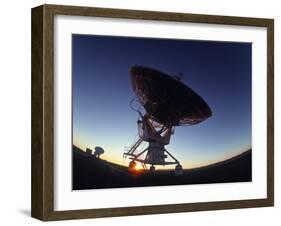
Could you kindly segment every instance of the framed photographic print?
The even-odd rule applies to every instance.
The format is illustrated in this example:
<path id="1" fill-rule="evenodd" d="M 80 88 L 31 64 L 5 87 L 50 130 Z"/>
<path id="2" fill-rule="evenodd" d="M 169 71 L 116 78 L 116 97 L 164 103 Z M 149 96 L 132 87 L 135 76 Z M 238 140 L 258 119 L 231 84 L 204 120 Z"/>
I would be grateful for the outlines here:
<path id="1" fill-rule="evenodd" d="M 52 5 L 43 5 L 32 9 L 32 216 L 45 221 L 52 220 L 74 219 L 194 211 L 274 206 L 274 65 L 274 20 L 267 19 L 129 10 Z"/>

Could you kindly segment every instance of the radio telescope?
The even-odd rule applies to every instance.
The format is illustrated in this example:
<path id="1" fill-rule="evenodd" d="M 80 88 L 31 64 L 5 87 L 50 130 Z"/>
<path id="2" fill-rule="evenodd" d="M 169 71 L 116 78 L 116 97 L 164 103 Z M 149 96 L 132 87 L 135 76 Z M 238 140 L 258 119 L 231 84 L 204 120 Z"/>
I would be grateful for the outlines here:
<path id="1" fill-rule="evenodd" d="M 124 152 L 123 156 L 131 159 L 129 166 L 129 171 L 133 171 L 138 161 L 146 171 L 149 164 L 150 166 L 149 171 L 155 171 L 155 165 L 176 165 L 175 170 L 175 174 L 182 174 L 182 167 L 180 162 L 164 147 L 170 143 L 170 139 L 174 132 L 176 126 L 194 125 L 199 123 L 212 116 L 212 111 L 206 102 L 190 88 L 180 81 L 180 76 L 170 76 L 159 71 L 151 68 L 140 66 L 133 66 L 130 71 L 133 90 L 136 96 L 134 100 L 140 104 L 137 108 L 133 108 L 131 103 L 131 107 L 140 114 L 137 122 L 138 128 L 138 139 Z M 149 144 L 145 148 L 141 149 L 143 143 Z M 170 160 L 165 160 L 169 157 Z"/>

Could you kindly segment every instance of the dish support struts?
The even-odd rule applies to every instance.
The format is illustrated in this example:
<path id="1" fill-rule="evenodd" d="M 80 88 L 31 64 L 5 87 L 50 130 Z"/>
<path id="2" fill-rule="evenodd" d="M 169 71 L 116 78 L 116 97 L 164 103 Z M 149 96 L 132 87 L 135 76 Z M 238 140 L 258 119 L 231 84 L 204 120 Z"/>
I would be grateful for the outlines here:
<path id="1" fill-rule="evenodd" d="M 155 169 L 155 165 L 163 165 L 161 166 L 170 165 L 176 165 L 175 170 L 175 174 L 178 175 L 182 174 L 182 167 L 179 161 L 164 147 L 170 143 L 170 139 L 174 131 L 174 127 L 168 127 L 160 124 L 152 120 L 147 114 L 143 116 L 140 113 L 140 118 L 137 122 L 138 126 L 138 134 L 139 136 L 136 142 L 132 144 L 132 146 L 125 151 L 123 155 L 124 158 L 128 157 L 132 160 L 129 164 L 129 171 L 132 172 L 136 170 L 137 161 L 141 164 L 144 170 L 148 170 L 147 165 L 150 165 L 149 171 L 154 173 Z M 149 145 L 142 149 L 140 148 L 145 141 Z M 166 160 L 168 157 L 170 160 Z"/>

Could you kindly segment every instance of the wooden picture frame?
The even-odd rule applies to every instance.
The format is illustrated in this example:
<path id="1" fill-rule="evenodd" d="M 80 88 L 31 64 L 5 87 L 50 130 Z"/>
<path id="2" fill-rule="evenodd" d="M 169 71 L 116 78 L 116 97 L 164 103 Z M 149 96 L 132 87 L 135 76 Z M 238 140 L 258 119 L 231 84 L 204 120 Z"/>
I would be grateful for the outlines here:
<path id="1" fill-rule="evenodd" d="M 52 5 L 43 5 L 32 9 L 32 123 L 32 190 L 31 213 L 32 217 L 45 221 L 105 217 L 168 213 L 194 211 L 258 207 L 274 206 L 274 19 L 269 19 L 253 18 L 191 14 L 116 9 L 98 8 L 70 6 Z M 117 208 L 81 209 L 65 211 L 54 211 L 54 154 L 53 150 L 54 118 L 54 49 L 54 15 L 64 15 L 131 19 L 163 21 L 216 24 L 221 25 L 233 25 L 263 27 L 267 29 L 267 161 L 267 198 L 261 199 L 257 199 L 192 203 L 183 203 L 163 205 L 127 207 Z"/>

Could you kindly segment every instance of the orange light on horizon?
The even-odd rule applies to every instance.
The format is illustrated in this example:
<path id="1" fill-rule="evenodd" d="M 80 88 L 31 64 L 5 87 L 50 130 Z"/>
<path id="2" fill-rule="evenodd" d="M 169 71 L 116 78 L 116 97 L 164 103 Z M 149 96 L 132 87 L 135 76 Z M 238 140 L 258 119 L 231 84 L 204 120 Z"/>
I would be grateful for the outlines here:
<path id="1" fill-rule="evenodd" d="M 143 167 L 138 161 L 135 167 L 135 170 L 139 171 L 144 169 L 143 168 Z"/>
<path id="2" fill-rule="evenodd" d="M 131 175 L 137 176 L 143 173 L 144 171 L 143 167 L 142 166 L 139 162 L 133 161 L 135 162 L 131 162 L 129 167 L 128 170 Z"/>

